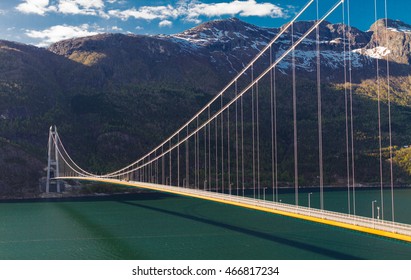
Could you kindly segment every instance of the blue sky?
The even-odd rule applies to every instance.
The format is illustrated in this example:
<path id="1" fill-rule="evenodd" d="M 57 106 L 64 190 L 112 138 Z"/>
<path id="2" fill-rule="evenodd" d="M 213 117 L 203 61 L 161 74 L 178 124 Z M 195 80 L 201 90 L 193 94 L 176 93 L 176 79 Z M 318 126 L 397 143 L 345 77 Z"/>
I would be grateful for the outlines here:
<path id="1" fill-rule="evenodd" d="M 270 27 L 278 27 L 290 20 L 309 0 L 174 0 L 170 1 L 156 0 L 151 1 L 143 0 L 128 1 L 124 0 L 0 0 L 0 39 L 15 41 L 41 46 L 46 46 L 57 41 L 73 37 L 86 36 L 101 33 L 170 34 L 181 32 L 208 20 L 236 17 L 247 22 L 261 26 Z M 384 17 L 384 0 L 351 0 L 351 24 L 363 30 L 367 30 L 374 21 L 374 3 L 377 1 L 377 10 L 378 18 Z M 389 18 L 401 20 L 411 24 L 411 0 L 387 0 Z M 318 0 L 320 4 L 320 14 L 325 12 L 339 0 Z M 342 22 L 342 11 L 340 7 L 328 20 L 332 22 Z M 315 2 L 302 19 L 315 19 Z"/>

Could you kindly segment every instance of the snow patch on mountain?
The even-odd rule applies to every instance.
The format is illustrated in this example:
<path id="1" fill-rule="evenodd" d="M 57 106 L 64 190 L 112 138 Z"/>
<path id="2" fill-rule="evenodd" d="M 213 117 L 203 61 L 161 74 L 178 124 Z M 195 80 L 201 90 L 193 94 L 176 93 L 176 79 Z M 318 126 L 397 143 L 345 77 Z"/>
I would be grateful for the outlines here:
<path id="1" fill-rule="evenodd" d="M 406 33 L 411 34 L 411 25 L 409 25 L 401 21 L 397 20 L 388 20 L 388 27 L 387 29 L 394 32 Z M 381 24 L 386 24 L 386 22 L 384 19 Z"/>
<path id="2" fill-rule="evenodd" d="M 348 67 L 350 58 L 351 60 L 351 64 L 353 68 L 360 68 L 364 66 L 363 61 L 363 55 L 353 52 L 349 56 L 349 52 L 346 53 L 329 50 L 324 50 L 326 51 L 321 51 L 320 60 L 322 68 L 326 67 L 332 70 L 336 70 L 344 68 L 344 60 L 346 67 Z M 308 72 L 312 72 L 316 71 L 317 52 L 315 50 L 309 51 L 295 50 L 296 68 Z M 279 63 L 277 67 L 284 70 L 291 69 L 292 65 L 291 54 Z"/>
<path id="3" fill-rule="evenodd" d="M 411 34 L 411 29 L 406 27 L 402 27 L 400 26 L 396 28 L 390 27 L 387 29 L 394 32 L 398 32 Z"/>
<path id="4" fill-rule="evenodd" d="M 376 59 L 382 59 L 386 57 L 387 55 L 391 53 L 391 51 L 385 47 L 381 46 L 379 46 L 377 47 L 369 49 L 367 49 L 361 48 L 363 49 L 357 49 L 353 50 L 354 53 L 358 53 L 362 55 L 370 57 Z"/>

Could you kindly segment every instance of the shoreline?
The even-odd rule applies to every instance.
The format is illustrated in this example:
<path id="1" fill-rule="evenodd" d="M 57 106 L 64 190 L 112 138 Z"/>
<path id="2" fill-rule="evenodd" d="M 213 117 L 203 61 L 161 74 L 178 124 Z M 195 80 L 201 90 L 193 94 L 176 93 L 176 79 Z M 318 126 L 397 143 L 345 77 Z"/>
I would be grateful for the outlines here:
<path id="1" fill-rule="evenodd" d="M 128 190 L 123 192 L 117 192 L 109 193 L 105 192 L 85 193 L 84 194 L 78 193 L 65 192 L 61 193 L 50 192 L 49 194 L 44 193 L 34 194 L 27 194 L 28 196 L 19 197 L 13 196 L 0 196 L 0 202 L 36 201 L 59 200 L 59 201 L 67 199 L 107 198 L 111 198 L 120 196 L 124 196 L 140 194 L 145 194 L 156 193 L 156 192 L 143 189 L 133 189 L 133 191 Z M 348 188 L 345 186 L 329 186 L 324 186 L 324 190 L 328 191 L 345 190 Z M 380 189 L 380 186 L 374 185 L 360 185 L 356 186 L 356 190 L 375 189 Z M 308 191 L 319 190 L 319 186 L 300 186 L 298 190 L 304 191 Z M 294 191 L 295 188 L 292 186 L 282 186 L 277 189 L 289 192 Z M 396 189 L 404 189 L 411 188 L 411 185 L 398 185 L 393 187 Z M 264 187 L 259 189 L 267 189 L 267 193 L 272 193 L 272 187 Z M 391 187 L 389 186 L 384 186 L 383 189 L 388 191 Z M 246 192 L 252 191 L 254 189 L 247 188 Z M 349 188 L 352 190 L 352 187 Z"/>

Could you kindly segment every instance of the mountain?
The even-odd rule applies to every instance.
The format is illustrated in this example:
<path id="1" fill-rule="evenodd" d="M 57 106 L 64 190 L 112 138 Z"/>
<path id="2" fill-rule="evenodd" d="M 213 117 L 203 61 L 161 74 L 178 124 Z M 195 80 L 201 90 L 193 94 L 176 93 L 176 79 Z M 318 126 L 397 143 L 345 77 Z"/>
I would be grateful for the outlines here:
<path id="1" fill-rule="evenodd" d="M 411 25 L 402 22 L 397 20 L 390 20 L 380 19 L 370 27 L 372 34 L 370 41 L 363 50 L 363 53 L 375 58 L 381 58 L 389 55 L 390 59 L 396 63 L 409 65 L 411 62 Z"/>
<path id="2" fill-rule="evenodd" d="M 205 104 L 271 40 L 282 28 L 262 28 L 233 18 L 208 22 L 175 35 L 158 35 L 104 34 L 61 41 L 52 45 L 47 49 L 0 40 L 0 171 L 0 196 L 35 196 L 38 192 L 38 180 L 44 173 L 48 127 L 56 124 L 69 151 L 80 164 L 101 172 L 120 167 L 139 157 L 171 133 Z M 411 182 L 409 170 L 403 159 L 410 153 L 403 147 L 411 143 L 411 130 L 410 25 L 392 20 L 379 20 L 367 32 L 351 27 L 344 42 L 344 25 L 325 22 L 319 26 L 321 57 L 321 77 L 323 81 L 324 132 L 327 142 L 325 164 L 328 184 L 341 183 L 344 167 L 333 163 L 336 157 L 343 157 L 345 123 L 340 115 L 344 112 L 344 49 L 352 51 L 345 58 L 352 57 L 356 143 L 358 165 L 366 169 L 358 177 L 358 182 L 373 180 L 377 177 L 378 163 L 373 151 L 376 122 L 367 120 L 376 110 L 376 58 L 382 59 L 379 64 L 381 76 L 387 71 L 385 57 L 389 57 L 393 98 L 393 128 L 398 152 L 397 165 L 398 182 Z M 311 135 L 316 128 L 316 83 L 316 44 L 314 31 L 295 51 L 299 93 L 299 116 L 305 125 L 298 129 L 302 139 L 310 139 L 301 143 L 301 150 L 307 149 L 307 163 L 315 157 L 315 152 L 308 147 L 315 145 L 315 140 Z M 292 124 L 287 117 L 292 113 L 290 105 L 291 56 L 277 65 L 281 85 L 278 93 L 281 126 L 282 162 L 283 169 L 280 179 L 285 182 L 293 180 L 288 169 L 292 162 L 292 147 L 289 142 Z M 277 58 L 291 45 L 292 34 L 287 30 L 272 47 L 273 53 Z M 306 184 L 315 183 L 317 170 L 308 164 L 302 163 L 301 172 Z M 311 27 L 313 22 L 303 21 L 294 23 L 295 34 L 301 35 Z M 384 123 L 383 131 L 386 144 L 387 128 Z"/>
<path id="3" fill-rule="evenodd" d="M 221 84 L 216 87 L 208 84 L 209 79 L 203 80 L 202 77 L 218 73 L 218 78 L 222 76 L 228 80 L 237 73 L 283 28 L 263 28 L 243 22 L 235 18 L 225 20 L 218 20 L 204 23 L 196 27 L 174 35 L 156 35 L 152 36 L 111 34 L 103 34 L 84 38 L 61 41 L 49 47 L 50 51 L 89 66 L 100 66 L 104 76 L 113 73 L 121 73 L 122 78 L 129 82 L 161 80 L 169 78 L 192 85 L 193 81 L 198 81 L 197 86 L 213 90 L 220 88 Z M 341 24 L 332 24 L 324 21 L 319 27 L 321 58 L 322 66 L 329 80 L 342 79 L 344 64 L 344 46 L 347 50 L 346 57 L 348 60 L 348 50 L 351 49 L 352 67 L 358 71 L 375 67 L 374 58 L 384 58 L 386 54 L 378 44 L 384 45 L 385 36 L 384 29 L 380 32 L 373 32 L 378 25 L 385 29 L 385 21 L 381 20 L 373 24 L 369 31 L 365 32 L 352 27 L 347 31 L 345 45 L 343 40 L 345 27 Z M 389 44 L 395 55 L 390 55 L 390 61 L 401 64 L 408 63 L 409 56 L 407 36 L 407 24 L 396 21 L 390 20 L 388 31 Z M 315 31 L 298 46 L 295 53 L 297 69 L 304 74 L 316 72 L 316 48 Z M 288 29 L 283 35 L 273 46 L 273 52 L 278 58 L 291 44 L 291 33 Z M 312 25 L 313 21 L 301 21 L 294 24 L 295 35 L 302 36 Z M 277 65 L 284 73 L 291 70 L 291 55 Z M 190 68 L 199 68 L 203 71 L 194 73 Z M 172 66 L 176 69 L 171 73 L 165 70 Z M 402 67 L 394 67 L 394 71 L 403 71 Z M 367 75 L 370 71 L 362 71 L 361 76 Z M 108 76 L 116 81 L 118 77 Z M 188 73 L 195 76 L 191 80 Z"/>

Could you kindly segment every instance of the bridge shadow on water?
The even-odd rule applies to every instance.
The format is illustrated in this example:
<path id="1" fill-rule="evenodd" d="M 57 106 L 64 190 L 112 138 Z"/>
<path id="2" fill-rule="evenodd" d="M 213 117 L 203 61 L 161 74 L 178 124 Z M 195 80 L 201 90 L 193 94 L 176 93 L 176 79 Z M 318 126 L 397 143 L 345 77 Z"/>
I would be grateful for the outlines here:
<path id="1" fill-rule="evenodd" d="M 86 229 L 93 238 L 95 240 L 108 252 L 110 252 L 111 258 L 116 259 L 145 259 L 150 258 L 143 253 L 139 251 L 135 248 L 131 248 L 129 243 L 113 233 L 103 225 L 95 221 L 91 218 L 75 207 L 72 203 L 79 202 L 122 202 L 126 199 L 136 201 L 140 201 L 159 200 L 168 198 L 171 195 L 155 192 L 145 192 L 143 193 L 121 194 L 98 196 L 75 197 L 67 198 L 54 198 L 37 200 L 33 200 L 30 202 L 53 202 L 59 210 L 63 212 L 71 219 L 76 221 L 82 228 Z"/>
<path id="2" fill-rule="evenodd" d="M 347 260 L 355 260 L 362 259 L 357 256 L 352 255 L 341 252 L 318 246 L 287 238 L 280 236 L 251 229 L 210 219 L 197 216 L 193 214 L 188 214 L 152 206 L 144 205 L 138 202 L 127 200 L 128 201 L 118 200 L 118 202 L 124 204 L 149 210 L 159 212 L 164 214 L 186 219 L 222 228 L 251 236 L 253 237 L 262 239 L 303 250 L 322 255 L 329 258 Z"/>
<path id="3" fill-rule="evenodd" d="M 78 207 L 76 203 L 111 202 L 118 202 L 126 200 L 139 201 L 149 201 L 167 199 L 171 195 L 155 192 L 144 192 L 140 193 L 105 195 L 99 195 L 59 198 L 42 198 L 20 199 L 6 199 L 0 201 L 1 204 L 41 204 L 50 205 L 45 208 L 54 212 L 58 217 L 62 216 L 73 224 L 72 227 L 83 232 L 78 240 L 76 236 L 62 236 L 54 235 L 53 239 L 63 242 L 72 240 L 85 241 L 91 243 L 96 243 L 98 249 L 94 249 L 85 255 L 77 255 L 77 253 L 57 258 L 66 259 L 74 259 L 78 258 L 83 259 L 127 259 L 132 260 L 151 258 L 144 251 L 131 247 L 127 237 L 120 236 L 107 224 L 95 219 L 94 215 L 86 212 L 89 208 Z M 40 218 L 44 222 L 49 222 L 43 220 L 46 216 Z M 54 259 L 52 255 L 46 258 Z M 71 248 L 75 251 L 80 248 Z M 33 219 L 39 218 L 34 215 Z M 99 250 L 102 254 L 98 254 Z"/>
<path id="4" fill-rule="evenodd" d="M 103 225 L 84 214 L 84 213 L 71 204 L 61 203 L 57 203 L 57 208 L 63 212 L 71 219 L 75 221 L 92 236 L 92 240 L 98 242 L 104 249 L 104 251 L 109 252 L 110 259 L 145 259 L 146 257 L 144 254 L 130 247 L 128 243 L 120 237 L 114 234 L 108 229 Z"/>

